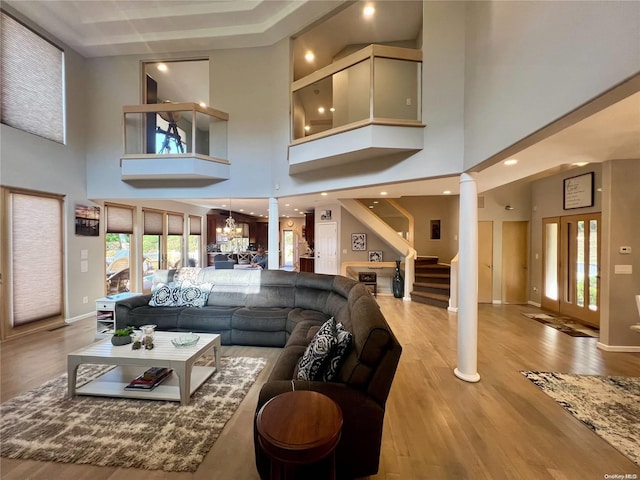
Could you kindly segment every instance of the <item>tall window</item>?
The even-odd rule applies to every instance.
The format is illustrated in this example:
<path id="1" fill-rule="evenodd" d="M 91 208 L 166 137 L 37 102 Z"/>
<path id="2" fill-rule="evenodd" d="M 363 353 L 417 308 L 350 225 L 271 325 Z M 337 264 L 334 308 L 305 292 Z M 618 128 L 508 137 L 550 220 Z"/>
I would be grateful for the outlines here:
<path id="1" fill-rule="evenodd" d="M 184 220 L 184 216 L 180 214 L 167 213 L 168 222 L 167 233 L 167 260 L 169 268 L 177 268 L 184 266 L 182 262 L 183 256 Z"/>
<path id="2" fill-rule="evenodd" d="M 201 255 L 201 245 L 202 217 L 198 216 L 189 216 L 189 230 L 187 250 L 188 262 L 187 266 L 200 267 L 201 263 L 200 257 Z"/>
<path id="3" fill-rule="evenodd" d="M 133 207 L 113 205 L 105 205 L 106 219 L 105 247 L 106 257 L 106 290 L 107 294 L 125 292 L 130 290 L 130 282 L 131 278 L 130 265 L 130 260 L 131 240 L 133 232 Z"/>
<path id="4" fill-rule="evenodd" d="M 47 327 L 64 321 L 64 308 L 63 304 L 64 290 L 64 271 L 63 196 L 15 189 L 2 189 L 3 216 L 6 220 L 2 241 L 7 247 L 4 251 L 6 256 L 3 260 L 5 281 L 2 302 L 6 320 L 2 327 L 2 337 L 7 338 L 20 333 Z M 34 301 L 34 288 L 37 288 L 38 302 Z M 47 232 L 39 236 L 38 232 Z"/>
<path id="5" fill-rule="evenodd" d="M 59 48 L 4 12 L 0 12 L 0 114 L 2 123 L 43 137 L 64 144 L 64 52 Z"/>

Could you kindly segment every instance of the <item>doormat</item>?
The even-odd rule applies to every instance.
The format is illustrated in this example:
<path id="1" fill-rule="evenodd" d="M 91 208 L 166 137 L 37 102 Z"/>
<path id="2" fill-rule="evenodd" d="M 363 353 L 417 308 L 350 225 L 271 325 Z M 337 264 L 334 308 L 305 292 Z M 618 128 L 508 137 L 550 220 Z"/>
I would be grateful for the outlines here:
<path id="1" fill-rule="evenodd" d="M 570 317 L 546 313 L 521 313 L 526 317 L 537 321 L 545 325 L 560 331 L 573 337 L 586 337 L 599 338 L 599 330 L 589 327 L 578 322 L 574 319 Z"/>

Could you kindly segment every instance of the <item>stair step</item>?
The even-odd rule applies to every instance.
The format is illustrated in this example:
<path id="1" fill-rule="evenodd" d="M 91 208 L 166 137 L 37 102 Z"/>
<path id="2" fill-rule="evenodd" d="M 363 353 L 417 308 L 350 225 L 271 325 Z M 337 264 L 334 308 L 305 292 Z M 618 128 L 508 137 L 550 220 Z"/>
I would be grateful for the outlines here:
<path id="1" fill-rule="evenodd" d="M 435 264 L 439 264 L 438 263 L 439 258 L 434 256 L 435 257 L 418 257 L 414 260 L 416 265 Z"/>
<path id="2" fill-rule="evenodd" d="M 448 273 L 432 273 L 416 272 L 415 274 L 415 278 L 418 279 L 418 278 L 425 279 L 443 279 L 449 281 L 450 279 L 450 274 Z"/>
<path id="3" fill-rule="evenodd" d="M 447 308 L 449 305 L 449 296 L 425 292 L 419 292 L 413 291 L 411 294 L 412 301 L 414 301 L 435 306 L 442 308 Z"/>
<path id="4" fill-rule="evenodd" d="M 415 282 L 413 286 L 415 291 L 419 291 L 435 293 L 439 293 L 449 295 L 450 293 L 450 283 L 437 283 Z"/>

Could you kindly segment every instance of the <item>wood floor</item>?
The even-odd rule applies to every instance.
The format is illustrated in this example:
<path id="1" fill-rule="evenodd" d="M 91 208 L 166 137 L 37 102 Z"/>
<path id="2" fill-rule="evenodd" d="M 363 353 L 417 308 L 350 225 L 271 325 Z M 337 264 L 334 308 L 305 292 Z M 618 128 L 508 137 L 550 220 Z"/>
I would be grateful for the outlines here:
<path id="1" fill-rule="evenodd" d="M 604 479 L 606 474 L 637 474 L 640 479 L 640 468 L 574 418 L 518 372 L 524 370 L 631 376 L 640 376 L 640 354 L 604 352 L 596 348 L 597 339 L 572 337 L 520 315 L 537 309 L 527 306 L 480 306 L 478 368 L 482 380 L 474 385 L 455 378 L 457 316 L 437 307 L 380 296 L 378 301 L 404 349 L 387 405 L 379 474 L 369 479 L 404 480 L 429 479 L 552 479 L 557 480 Z M 46 479 L 127 479 L 197 479 L 258 480 L 254 465 L 252 422 L 258 390 L 267 377 L 280 350 L 271 348 L 223 347 L 223 354 L 264 356 L 270 361 L 196 473 L 173 473 L 54 463 L 0 459 L 0 477 L 5 480 Z M 66 354 L 92 341 L 93 325 L 89 319 L 64 328 L 0 344 L 2 402 L 66 371 Z"/>

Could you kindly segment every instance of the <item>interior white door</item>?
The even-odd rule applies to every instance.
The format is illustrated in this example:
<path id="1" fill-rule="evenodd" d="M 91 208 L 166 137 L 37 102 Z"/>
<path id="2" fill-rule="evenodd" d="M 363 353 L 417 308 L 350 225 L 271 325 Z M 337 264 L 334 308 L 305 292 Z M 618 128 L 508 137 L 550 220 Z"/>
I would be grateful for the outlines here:
<path id="1" fill-rule="evenodd" d="M 315 227 L 315 273 L 332 274 L 338 274 L 337 249 L 337 225 L 334 221 L 329 223 L 318 223 Z"/>

